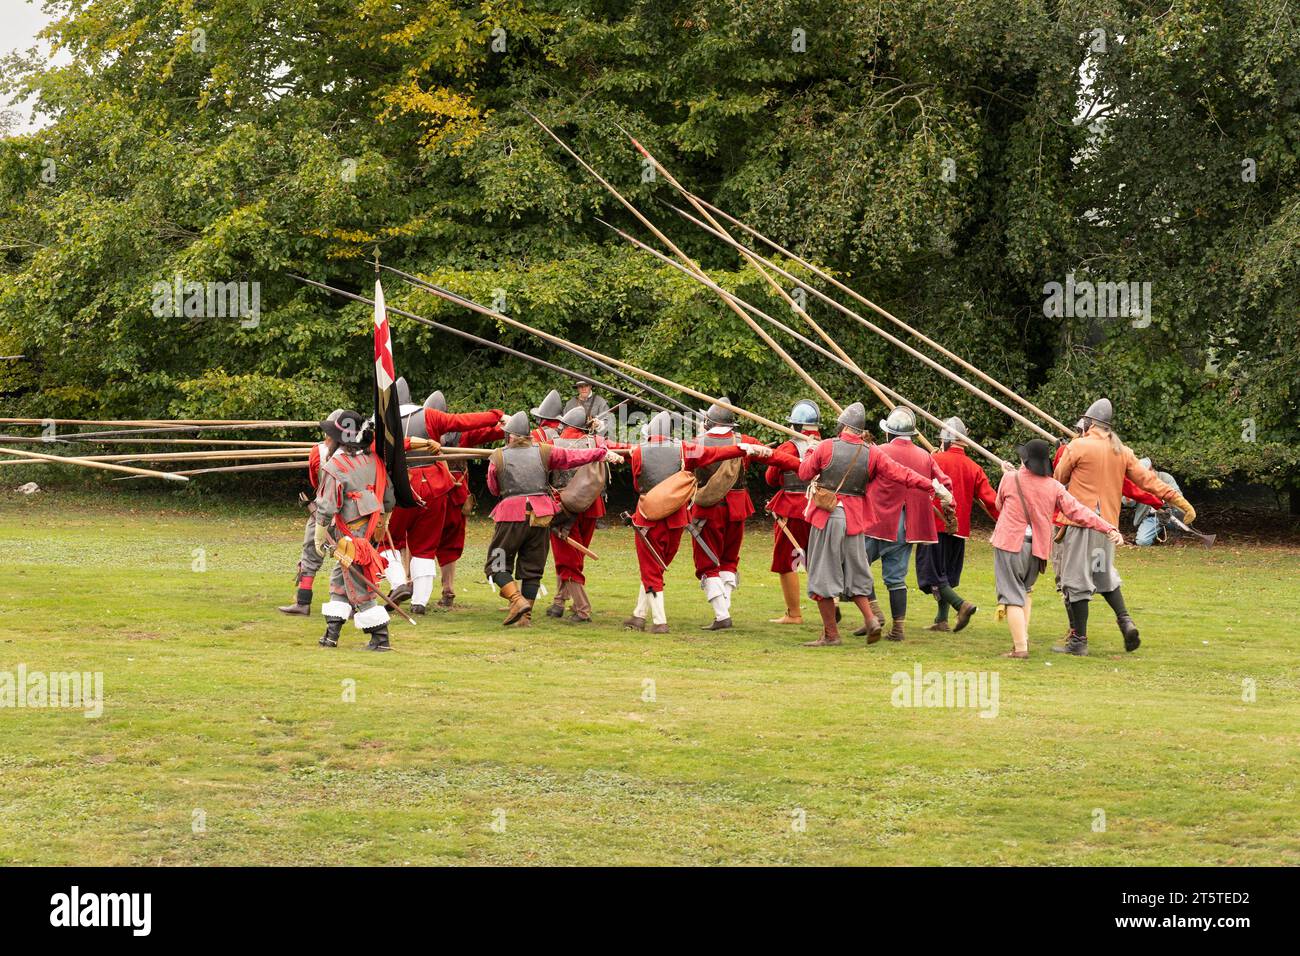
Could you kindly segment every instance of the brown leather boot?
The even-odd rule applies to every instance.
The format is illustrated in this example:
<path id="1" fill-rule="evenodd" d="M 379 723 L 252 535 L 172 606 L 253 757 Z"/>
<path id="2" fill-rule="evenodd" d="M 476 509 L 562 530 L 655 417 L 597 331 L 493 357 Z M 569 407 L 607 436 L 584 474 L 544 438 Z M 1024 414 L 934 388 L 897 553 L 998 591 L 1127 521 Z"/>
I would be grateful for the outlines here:
<path id="1" fill-rule="evenodd" d="M 945 619 L 933 623 L 926 628 L 926 630 L 934 632 L 950 632 L 953 630 Z"/>
<path id="2" fill-rule="evenodd" d="M 413 593 L 413 586 L 409 583 L 391 589 L 388 596 L 391 601 L 395 604 L 401 604 L 410 599 Z"/>
<path id="3" fill-rule="evenodd" d="M 779 578 L 787 612 L 783 616 L 773 619 L 769 619 L 769 623 L 786 624 L 803 624 L 800 600 L 800 587 L 799 576 L 797 572 L 781 572 Z"/>
<path id="4" fill-rule="evenodd" d="M 517 582 L 511 581 L 500 588 L 499 593 L 501 597 L 510 602 L 506 617 L 502 623 L 507 626 L 515 624 L 526 615 L 531 616 L 532 605 L 521 593 Z"/>
<path id="5" fill-rule="evenodd" d="M 886 635 L 886 639 L 897 642 L 904 640 L 904 632 L 905 618 L 895 618 L 892 622 L 890 632 Z"/>
<path id="6" fill-rule="evenodd" d="M 645 631 L 646 627 L 646 618 L 633 615 L 626 618 L 623 622 L 623 627 L 626 629 L 641 631 Z"/>
<path id="7" fill-rule="evenodd" d="M 958 632 L 967 626 L 973 614 L 977 612 L 978 607 L 969 601 L 964 601 L 958 611 L 953 631 Z"/>
<path id="8" fill-rule="evenodd" d="M 801 646 L 810 647 L 838 646 L 843 643 L 839 635 L 835 615 L 837 608 L 836 602 L 831 598 L 817 601 L 819 613 L 823 626 L 822 633 L 816 641 L 806 642 Z"/>
<path id="9" fill-rule="evenodd" d="M 436 606 L 443 609 L 450 609 L 454 606 L 455 598 L 455 592 L 451 590 L 443 590 L 439 601 Z"/>
<path id="10" fill-rule="evenodd" d="M 884 624 L 882 619 L 879 615 L 879 609 L 875 602 L 863 597 L 855 598 L 855 603 L 864 616 L 864 624 L 853 632 L 855 636 L 866 636 L 868 645 L 878 642 L 881 638 Z"/>

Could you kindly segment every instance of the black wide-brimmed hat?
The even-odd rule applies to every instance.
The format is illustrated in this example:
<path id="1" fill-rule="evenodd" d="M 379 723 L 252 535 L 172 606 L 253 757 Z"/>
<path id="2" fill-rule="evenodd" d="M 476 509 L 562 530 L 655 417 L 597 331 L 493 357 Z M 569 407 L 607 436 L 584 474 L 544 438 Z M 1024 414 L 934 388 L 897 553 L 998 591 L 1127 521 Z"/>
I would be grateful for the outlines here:
<path id="1" fill-rule="evenodd" d="M 1032 439 L 1019 447 L 1017 451 L 1022 460 L 1032 473 L 1042 476 L 1050 476 L 1052 472 L 1051 458 L 1053 453 L 1053 448 L 1048 442 L 1042 439 Z"/>
<path id="2" fill-rule="evenodd" d="M 361 442 L 366 423 L 364 418 L 359 412 L 345 409 L 341 410 L 320 422 L 320 428 L 326 435 L 343 444 L 357 444 Z"/>

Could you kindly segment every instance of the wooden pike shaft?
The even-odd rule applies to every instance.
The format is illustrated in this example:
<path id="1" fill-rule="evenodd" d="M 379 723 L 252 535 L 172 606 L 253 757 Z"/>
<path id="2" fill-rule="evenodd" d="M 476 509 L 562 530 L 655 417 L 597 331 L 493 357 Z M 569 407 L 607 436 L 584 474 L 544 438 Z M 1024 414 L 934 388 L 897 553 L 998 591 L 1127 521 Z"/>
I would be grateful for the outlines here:
<path id="1" fill-rule="evenodd" d="M 1054 441 L 1056 436 L 1042 428 L 993 396 L 970 383 L 880 327 L 853 312 L 817 290 L 804 286 L 821 298 L 858 321 L 879 335 L 915 357 L 1021 424 L 1050 441 Z M 679 215 L 701 228 L 735 247 L 747 257 L 757 258 L 774 270 L 795 282 L 800 281 L 786 270 L 745 247 L 724 231 L 711 228 L 685 211 L 673 206 Z"/>
<path id="2" fill-rule="evenodd" d="M 308 467 L 308 461 L 293 461 L 291 462 L 277 462 L 205 468 L 170 472 L 171 475 L 190 476 L 217 473 L 233 473 L 261 471 L 301 469 Z M 132 480 L 132 478 L 121 478 L 115 480 Z"/>
<path id="3" fill-rule="evenodd" d="M 621 368 L 631 373 L 705 402 L 717 404 L 753 421 L 780 432 L 796 437 L 801 437 L 800 433 L 784 425 L 734 405 L 631 364 L 569 341 L 526 324 L 487 307 L 431 285 L 425 288 L 433 295 L 560 346 L 569 348 Z M 389 305 L 387 311 L 421 322 L 431 322 L 422 317 Z M 350 293 L 343 294 L 362 301 L 371 301 Z M 323 285 L 303 279 L 309 284 Z"/>
<path id="4" fill-rule="evenodd" d="M 728 298 L 751 313 L 796 339 L 809 348 L 850 371 L 854 371 L 853 366 L 825 348 L 734 294 L 722 289 L 706 277 L 692 272 L 662 253 L 602 220 L 598 220 L 630 242 L 669 265 L 687 274 L 702 284 L 709 285 L 718 294 Z M 928 411 L 875 380 L 859 369 L 860 373 L 892 399 L 894 403 L 906 406 L 915 413 L 938 427 L 943 428 L 943 422 Z M 961 438 L 963 442 L 984 455 L 991 461 L 1000 465 L 1003 459 L 969 438 Z"/>
<path id="5" fill-rule="evenodd" d="M 848 363 L 860 380 L 864 382 L 883 405 L 891 410 L 895 405 L 869 378 L 851 357 L 784 289 L 745 247 L 733 241 L 732 243 L 742 256 L 795 313 L 799 315 L 842 360 Z M 624 129 L 625 134 L 636 148 L 693 207 L 712 224 L 719 233 L 725 234 L 725 230 L 678 180 L 634 137 Z M 932 453 L 935 447 L 918 431 L 917 438 Z"/>
<path id="6" fill-rule="evenodd" d="M 530 112 L 523 111 L 577 162 L 614 196 L 618 201 L 684 263 L 692 270 L 703 275 L 703 269 L 665 235 L 542 121 Z M 728 300 L 724 299 L 727 305 L 811 388 L 826 402 L 838 412 L 843 408 L 760 326 L 744 311 Z"/>
<path id="7" fill-rule="evenodd" d="M 290 458 L 306 458 L 310 449 L 296 449 L 280 450 L 258 449 L 246 451 L 232 450 L 233 451 L 184 452 L 151 454 L 144 452 L 106 455 L 78 456 L 76 460 L 91 462 L 117 462 L 140 461 L 156 462 Z"/>
<path id="8" fill-rule="evenodd" d="M 107 420 L 0 418 L 0 424 L 47 425 L 115 425 L 149 427 L 187 426 L 194 427 L 217 426 L 298 427 L 316 426 L 318 422 L 298 421 L 254 420 L 192 420 L 188 419 L 166 420 Z"/>
<path id="9" fill-rule="evenodd" d="M 0 448 L 0 454 L 28 459 L 32 462 L 37 461 L 78 465 L 85 467 L 121 472 L 133 475 L 185 482 L 187 477 L 170 473 L 150 470 L 74 457 L 57 456 L 13 449 Z"/>
<path id="10" fill-rule="evenodd" d="M 78 442 L 89 445 L 194 445 L 257 448 L 263 447 L 279 449 L 302 448 L 310 449 L 314 442 L 290 442 L 242 440 L 192 439 L 134 438 L 77 438 L 73 436 L 60 436 L 61 440 L 67 442 Z M 39 437 L 2 435 L 0 439 L 0 443 L 29 444 L 48 443 L 46 439 Z"/>
<path id="11" fill-rule="evenodd" d="M 908 332 L 937 352 L 964 368 L 1061 431 L 1065 437 L 1074 437 L 1074 431 L 1021 396 L 923 333 L 909 325 L 816 266 L 768 238 L 746 224 L 703 199 L 692 194 L 692 198 L 792 261 L 797 263 L 852 298 L 871 309 L 882 317 Z M 865 323 L 861 316 L 847 310 L 797 277 L 787 276 L 802 287 L 855 318 Z"/>

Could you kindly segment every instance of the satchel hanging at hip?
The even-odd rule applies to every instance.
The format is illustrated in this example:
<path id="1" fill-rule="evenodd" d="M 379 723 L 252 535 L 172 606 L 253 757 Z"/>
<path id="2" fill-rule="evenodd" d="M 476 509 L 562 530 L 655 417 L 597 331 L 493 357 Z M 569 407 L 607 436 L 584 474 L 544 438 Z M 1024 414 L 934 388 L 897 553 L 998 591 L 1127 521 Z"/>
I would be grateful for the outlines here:
<path id="1" fill-rule="evenodd" d="M 809 487 L 809 495 L 814 505 L 819 508 L 828 512 L 833 511 L 838 503 L 838 495 L 854 466 L 865 444 L 861 443 L 858 447 L 836 488 L 832 491 L 823 487 L 817 482 L 811 483 Z"/>

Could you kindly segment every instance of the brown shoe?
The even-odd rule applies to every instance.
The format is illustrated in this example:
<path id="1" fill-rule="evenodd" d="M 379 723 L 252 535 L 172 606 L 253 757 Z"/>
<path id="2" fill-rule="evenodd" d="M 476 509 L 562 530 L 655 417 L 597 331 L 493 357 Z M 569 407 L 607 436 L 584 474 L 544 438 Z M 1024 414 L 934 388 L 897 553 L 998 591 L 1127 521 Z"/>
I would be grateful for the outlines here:
<path id="1" fill-rule="evenodd" d="M 532 610 L 530 605 L 512 626 L 516 628 L 531 628 L 531 622 Z"/>
<path id="2" fill-rule="evenodd" d="M 891 641 L 899 642 L 904 640 L 904 628 L 905 620 L 902 618 L 894 618 L 890 631 L 885 638 Z"/>
<path id="3" fill-rule="evenodd" d="M 413 591 L 413 586 L 408 583 L 391 589 L 388 595 L 389 600 L 396 604 L 400 605 L 411 598 Z"/>
<path id="4" fill-rule="evenodd" d="M 444 590 L 442 593 L 441 598 L 437 603 L 437 607 L 445 609 L 450 609 L 454 606 L 455 596 L 455 592 Z"/>
<path id="5" fill-rule="evenodd" d="M 800 646 L 809 647 L 838 646 L 843 644 L 842 639 L 837 636 L 829 637 L 824 630 L 819 638 L 814 641 L 804 643 Z"/>
<path id="6" fill-rule="evenodd" d="M 977 606 L 968 601 L 964 601 L 958 611 L 953 631 L 958 632 L 965 628 L 974 614 L 979 610 Z"/>
<path id="7" fill-rule="evenodd" d="M 545 612 L 548 617 L 555 618 L 563 618 L 565 610 L 563 603 L 552 603 Z"/>
<path id="8" fill-rule="evenodd" d="M 732 618 L 728 617 L 720 620 L 713 620 L 710 624 L 702 626 L 701 629 L 714 631 L 718 630 L 729 629 L 733 627 Z"/>
<path id="9" fill-rule="evenodd" d="M 869 644 L 874 643 L 880 639 L 883 629 L 883 620 L 873 615 L 872 619 L 864 624 L 853 632 L 854 636 L 867 636 Z"/>
<path id="10" fill-rule="evenodd" d="M 665 623 L 663 624 L 655 624 L 651 626 L 650 633 L 655 634 L 665 634 L 669 633 L 669 626 Z"/>
<path id="11" fill-rule="evenodd" d="M 623 628 L 631 630 L 646 631 L 646 619 L 633 615 L 623 621 Z"/>
<path id="12" fill-rule="evenodd" d="M 933 624 L 925 628 L 925 630 L 935 632 L 951 632 L 952 629 L 946 620 L 933 622 Z"/>
<path id="13" fill-rule="evenodd" d="M 780 576 L 780 583 L 786 607 L 785 613 L 780 617 L 773 619 L 769 619 L 769 623 L 784 624 L 803 624 L 800 601 L 800 580 L 797 572 L 782 572 Z"/>
<path id="14" fill-rule="evenodd" d="M 412 604 L 410 608 L 410 613 L 416 615 L 425 615 L 427 611 L 426 605 L 416 605 Z"/>
<path id="15" fill-rule="evenodd" d="M 311 612 L 311 605 L 293 604 L 292 605 L 280 606 L 276 610 L 288 615 L 305 616 L 309 616 Z"/>
<path id="16" fill-rule="evenodd" d="M 532 604 L 521 594 L 517 582 L 511 581 L 499 589 L 500 596 L 510 602 L 503 624 L 508 626 L 520 621 L 526 615 L 531 615 Z"/>
<path id="17" fill-rule="evenodd" d="M 1029 655 L 1028 652 L 1017 652 L 1014 648 L 1010 651 L 1002 654 L 1001 656 L 1005 658 L 1016 659 L 1028 659 Z"/>

